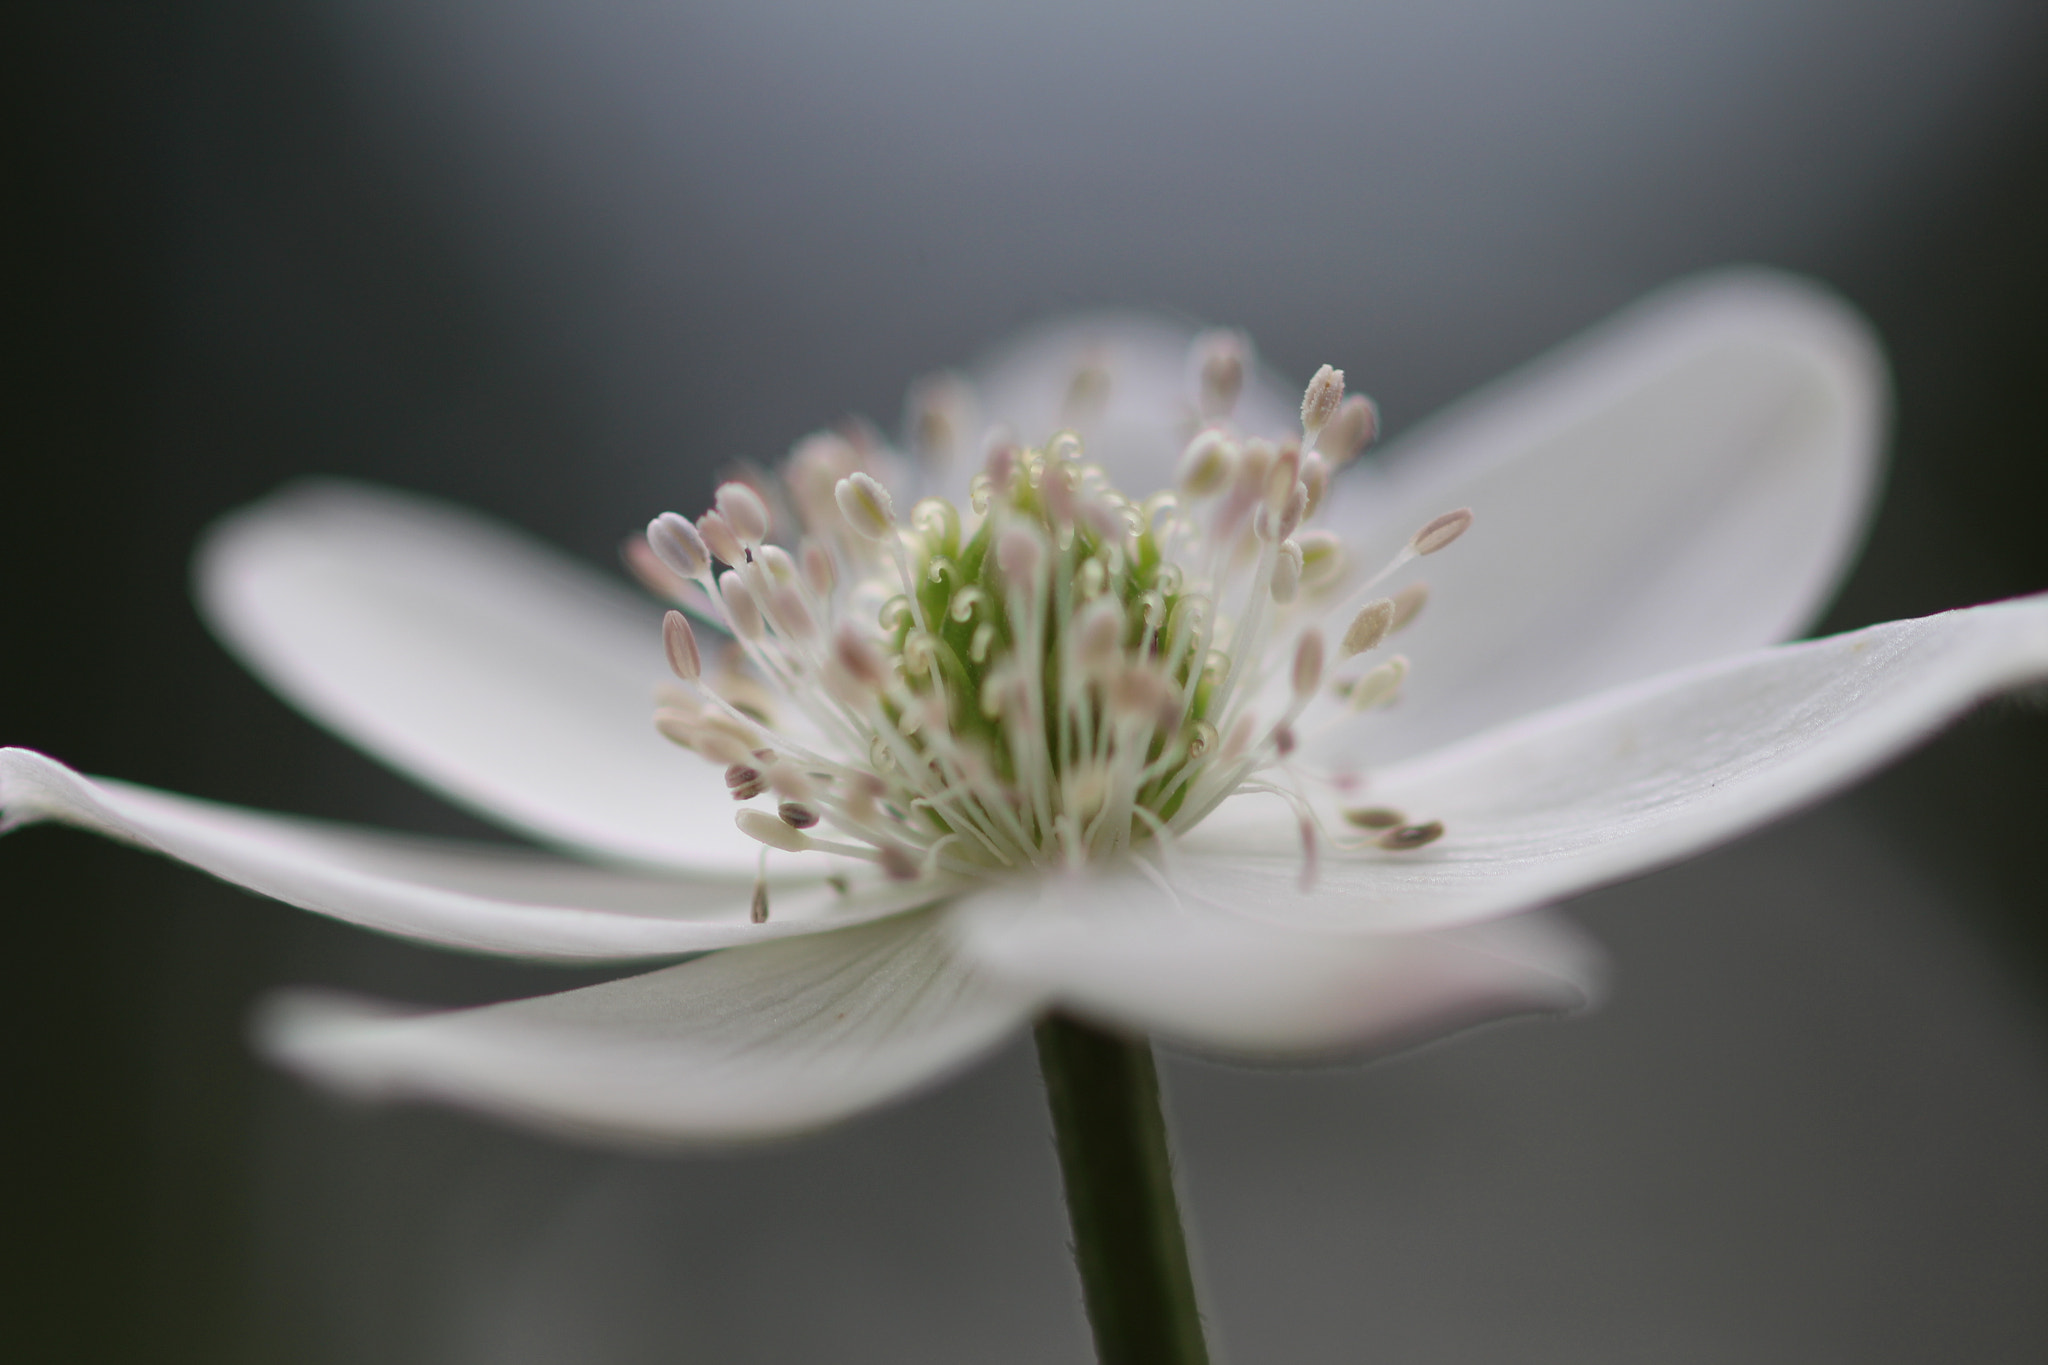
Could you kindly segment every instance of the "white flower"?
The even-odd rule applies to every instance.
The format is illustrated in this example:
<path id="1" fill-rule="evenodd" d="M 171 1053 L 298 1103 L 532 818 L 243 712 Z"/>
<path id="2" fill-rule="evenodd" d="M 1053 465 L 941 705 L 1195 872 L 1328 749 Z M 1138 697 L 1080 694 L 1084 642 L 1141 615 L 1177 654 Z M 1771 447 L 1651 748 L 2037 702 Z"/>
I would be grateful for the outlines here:
<path id="1" fill-rule="evenodd" d="M 1744 273 L 1671 289 L 1332 481 L 1373 420 L 1326 369 L 1299 402 L 1271 386 L 1239 338 L 1107 318 L 1037 335 L 971 380 L 935 380 L 914 392 L 906 457 L 857 432 L 801 444 L 781 486 L 726 486 L 711 517 L 658 519 L 640 569 L 701 617 L 695 629 L 596 575 L 470 516 L 398 494 L 326 483 L 290 490 L 224 521 L 204 546 L 198 581 L 211 622 L 251 667 L 312 715 L 452 797 L 576 857 L 427 841 L 237 809 L 78 774 L 27 750 L 0 751 L 4 821 L 63 820 L 153 848 L 280 900 L 429 943 L 561 961 L 696 958 L 598 986 L 478 1009 L 420 1013 L 310 992 L 282 999 L 261 1020 L 262 1044 L 285 1063 L 359 1095 L 439 1097 L 566 1130 L 645 1140 L 723 1140 L 805 1129 L 862 1110 L 962 1066 L 1050 1007 L 1214 1053 L 1274 1058 L 1387 1046 L 1505 1014 L 1576 1007 L 1593 993 L 1597 955 L 1541 906 L 1729 839 L 1852 780 L 1988 694 L 2048 675 L 2048 598 L 2035 597 L 1781 647 L 1825 599 L 1860 532 L 1874 481 L 1886 387 L 1879 354 L 1856 318 L 1796 281 Z M 1035 446 L 980 446 L 989 421 Z M 1409 561 L 1432 550 L 1428 610 Z"/>

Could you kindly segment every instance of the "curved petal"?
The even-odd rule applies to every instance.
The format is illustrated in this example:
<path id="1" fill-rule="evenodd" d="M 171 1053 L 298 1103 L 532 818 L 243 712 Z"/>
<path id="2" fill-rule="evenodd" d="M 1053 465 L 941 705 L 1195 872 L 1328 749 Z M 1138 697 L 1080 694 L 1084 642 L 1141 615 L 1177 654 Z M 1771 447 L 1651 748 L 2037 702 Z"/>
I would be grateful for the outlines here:
<path id="1" fill-rule="evenodd" d="M 751 923 L 753 879 L 680 879 L 599 868 L 525 850 L 429 840 L 258 812 L 109 780 L 89 779 L 38 753 L 0 749 L 0 830 L 39 820 L 63 821 L 162 853 L 261 894 L 368 928 L 443 946 L 548 960 L 571 961 L 664 957 L 834 929 L 904 911 L 947 894 L 947 886 L 882 882 L 844 896 L 822 883 L 774 888 L 769 922 Z"/>
<path id="2" fill-rule="evenodd" d="M 733 950 L 604 985 L 476 1009 L 414 1015 L 325 993 L 291 993 L 275 1002 L 258 1020 L 258 1045 L 275 1060 L 351 1095 L 369 1099 L 433 1099 L 463 1105 L 563 1133 L 641 1143 L 733 1141 L 813 1129 L 926 1086 L 991 1049 L 1032 1014 L 1037 1000 L 989 980 L 955 958 L 927 912 L 815 936 Z"/>
<path id="3" fill-rule="evenodd" d="M 1369 720 L 1345 738 L 1355 754 L 1382 762 L 1425 751 L 1486 726 L 1590 692 L 1787 638 L 1806 626 L 1831 594 L 1860 540 L 1875 494 L 1889 396 L 1885 365 L 1868 325 L 1837 299 L 1791 277 L 1748 270 L 1715 275 L 1669 288 L 1445 413 L 1388 448 L 1382 484 L 1338 483 L 1326 521 L 1354 538 L 1364 567 L 1385 563 L 1417 527 L 1444 510 L 1469 505 L 1477 520 L 1459 543 L 1410 572 L 1431 583 L 1431 604 L 1400 641 L 1415 670 L 1399 719 Z"/>
<path id="4" fill-rule="evenodd" d="M 1228 802 L 1183 841 L 1188 858 L 1202 858 L 1201 894 L 1288 923 L 1393 929 L 1442 926 L 1535 905 L 1642 872 L 1728 840 L 1845 786 L 1910 747 L 1988 695 L 2048 678 L 2048 593 L 1741 655 L 1623 688 L 1511 724 L 1432 755 L 1378 772 L 1357 800 L 1445 824 L 1443 838 L 1413 852 L 1326 854 L 1313 896 L 1279 899 L 1259 893 L 1300 868 L 1295 814 L 1271 797 L 1240 797 Z"/>
<path id="5" fill-rule="evenodd" d="M 1102 464 L 1114 483 L 1127 493 L 1140 498 L 1172 484 L 1178 461 L 1198 422 L 1188 367 L 1193 329 L 1140 313 L 1099 313 L 1061 319 L 1022 334 L 973 369 L 970 375 L 986 423 L 1003 425 L 1025 444 L 1037 445 L 1064 427 L 1081 434 L 1088 458 Z M 1291 389 L 1256 363 L 1247 374 L 1231 422 L 1249 434 L 1277 436 L 1299 433 L 1300 389 Z M 1101 376 L 1104 386 L 1080 403 L 1074 402 L 1075 380 L 1084 370 Z"/>
<path id="6" fill-rule="evenodd" d="M 647 866 L 741 870 L 759 851 L 737 832 L 716 771 L 658 737 L 652 725 L 653 688 L 665 676 L 658 610 L 622 586 L 482 518 L 424 499 L 358 485 L 322 482 L 293 487 L 222 520 L 209 532 L 195 568 L 198 597 L 211 626 L 243 662 L 291 702 L 345 738 L 473 809 L 556 845 Z"/>
<path id="7" fill-rule="evenodd" d="M 1391 934 L 1317 932 L 1259 922 L 1192 895 L 1202 869 L 1191 866 L 1177 874 L 1172 889 L 1129 870 L 979 895 L 954 914 L 962 954 L 1023 989 L 1040 991 L 1076 1013 L 1217 1053 L 1270 1057 L 1390 1050 L 1510 1015 L 1581 1008 L 1597 997 L 1601 960 L 1597 949 L 1560 918 L 1537 913 L 1439 931 Z M 1267 899 L 1290 897 L 1292 881 L 1268 881 Z"/>

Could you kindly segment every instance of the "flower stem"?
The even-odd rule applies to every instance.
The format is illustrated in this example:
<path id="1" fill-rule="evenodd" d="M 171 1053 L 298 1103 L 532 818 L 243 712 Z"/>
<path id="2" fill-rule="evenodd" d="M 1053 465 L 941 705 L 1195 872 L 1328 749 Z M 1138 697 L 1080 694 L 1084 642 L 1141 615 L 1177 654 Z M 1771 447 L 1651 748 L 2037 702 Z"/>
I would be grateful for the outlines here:
<path id="1" fill-rule="evenodd" d="M 1056 1015 L 1037 1025 L 1036 1044 L 1052 1117 L 1074 1238 L 1074 1250 L 1100 1365 L 1207 1365 L 1208 1356 L 1173 1183 L 1168 1143 L 1151 1046 L 1144 1038 L 1123 1039 Z"/>

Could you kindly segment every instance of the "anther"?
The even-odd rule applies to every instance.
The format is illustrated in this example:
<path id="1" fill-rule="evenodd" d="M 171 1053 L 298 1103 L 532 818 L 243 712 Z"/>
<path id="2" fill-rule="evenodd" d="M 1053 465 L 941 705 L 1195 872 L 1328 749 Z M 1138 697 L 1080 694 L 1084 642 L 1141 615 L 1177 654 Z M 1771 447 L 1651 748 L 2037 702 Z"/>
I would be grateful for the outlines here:
<path id="1" fill-rule="evenodd" d="M 699 579 L 709 567 L 710 553 L 697 528 L 686 518 L 674 512 L 665 512 L 651 521 L 647 529 L 647 543 L 661 563 L 678 576 L 687 580 Z"/>
<path id="2" fill-rule="evenodd" d="M 764 776 L 757 768 L 742 763 L 734 763 L 725 770 L 725 781 L 732 798 L 737 801 L 749 801 L 762 794 L 767 786 Z"/>
<path id="3" fill-rule="evenodd" d="M 693 630 L 681 612 L 671 610 L 665 614 L 663 622 L 663 641 L 669 665 L 678 678 L 685 682 L 696 683 L 702 675 L 701 658 Z"/>
<path id="4" fill-rule="evenodd" d="M 1343 818 L 1350 824 L 1362 829 L 1383 830 L 1406 824 L 1405 816 L 1396 809 L 1381 807 L 1349 808 L 1342 812 Z"/>
<path id="5" fill-rule="evenodd" d="M 1361 608 L 1347 628 L 1341 646 L 1343 657 L 1350 658 L 1366 652 L 1378 646 L 1390 631 L 1397 612 L 1396 604 L 1390 599 L 1383 598 L 1372 601 Z"/>
<path id="6" fill-rule="evenodd" d="M 1301 551 L 1301 583 L 1304 588 L 1314 590 L 1334 580 L 1342 569 L 1344 562 L 1342 543 L 1334 533 L 1318 529 L 1301 533 L 1293 539 Z"/>
<path id="7" fill-rule="evenodd" d="M 819 822 L 819 813 L 803 803 L 787 799 L 779 804 L 777 810 L 778 817 L 783 823 L 796 830 L 808 830 Z"/>
<path id="8" fill-rule="evenodd" d="M 898 844 L 882 844 L 878 850 L 878 863 L 884 874 L 893 880 L 904 881 L 917 880 L 921 870 L 914 856 Z"/>
<path id="9" fill-rule="evenodd" d="M 812 839 L 781 819 L 762 810 L 750 807 L 736 813 L 736 824 L 742 833 L 770 847 L 793 853 L 806 851 L 812 847 Z"/>
<path id="10" fill-rule="evenodd" d="M 831 553 L 819 542 L 807 540 L 801 545 L 799 554 L 803 579 L 812 592 L 821 598 L 829 598 L 836 584 L 837 572 Z"/>
<path id="11" fill-rule="evenodd" d="M 1035 582 L 1038 570 L 1046 551 L 1042 537 L 1029 526 L 1013 524 L 1004 528 L 997 537 L 995 547 L 997 567 L 1011 584 L 1026 585 Z"/>
<path id="12" fill-rule="evenodd" d="M 1386 702 L 1398 692 L 1409 671 L 1409 665 L 1405 656 L 1396 655 L 1363 675 L 1349 689 L 1346 699 L 1349 710 L 1361 712 Z"/>
<path id="13" fill-rule="evenodd" d="M 1381 848 L 1393 851 L 1406 851 L 1420 848 L 1434 842 L 1444 834 L 1445 828 L 1441 821 L 1432 821 L 1424 824 L 1399 826 L 1381 835 L 1376 842 Z"/>
<path id="14" fill-rule="evenodd" d="M 727 565 L 737 567 L 746 561 L 746 550 L 728 522 L 715 510 L 699 516 L 696 526 L 704 545 L 717 560 Z"/>
<path id="15" fill-rule="evenodd" d="M 863 472 L 857 472 L 840 480 L 834 490 L 835 499 L 848 525 L 863 538 L 878 542 L 886 541 L 893 533 L 895 521 L 893 503 L 887 490 L 871 476 Z"/>
<path id="16" fill-rule="evenodd" d="M 1305 894 L 1313 890 L 1319 871 L 1319 848 L 1316 825 L 1312 819 L 1302 818 L 1299 822 L 1299 835 L 1302 846 L 1302 863 L 1297 885 L 1300 892 Z"/>
<path id="17" fill-rule="evenodd" d="M 1270 595 L 1276 604 L 1284 605 L 1296 600 L 1301 582 L 1304 560 L 1304 550 L 1297 541 L 1290 539 L 1282 542 L 1274 562 L 1270 586 Z"/>
<path id="18" fill-rule="evenodd" d="M 764 632 L 764 621 L 758 604 L 737 571 L 729 570 L 717 580 L 727 619 L 736 635 L 745 641 L 757 640 Z"/>
<path id="19" fill-rule="evenodd" d="M 769 511 L 760 494 L 745 482 L 731 481 L 721 485 L 714 494 L 714 506 L 744 546 L 758 546 L 765 540 L 769 527 Z"/>
<path id="20" fill-rule="evenodd" d="M 1460 508 L 1443 514 L 1433 519 L 1417 531 L 1408 544 L 1416 555 L 1429 555 L 1448 546 L 1466 531 L 1473 521 L 1471 509 Z"/>
<path id="21" fill-rule="evenodd" d="M 1315 442 L 1316 446 L 1340 467 L 1355 459 L 1376 436 L 1378 428 L 1378 413 L 1372 401 L 1363 395 L 1351 395 L 1344 399 Z"/>
<path id="22" fill-rule="evenodd" d="M 851 676 L 865 687 L 879 690 L 887 680 L 886 662 L 880 650 L 871 642 L 860 635 L 851 626 L 842 626 L 833 639 L 834 657 Z"/>
<path id="23" fill-rule="evenodd" d="M 1312 696 L 1320 684 L 1325 660 L 1324 638 L 1319 630 L 1310 629 L 1301 636 L 1296 648 L 1291 675 L 1292 692 L 1298 700 Z"/>
<path id="24" fill-rule="evenodd" d="M 769 917 L 769 893 L 765 881 L 757 881 L 753 893 L 750 909 L 750 922 L 754 924 L 766 923 Z"/>
<path id="25" fill-rule="evenodd" d="M 1343 399 L 1344 373 L 1326 364 L 1319 369 L 1306 388 L 1301 407 L 1301 421 L 1306 438 L 1313 443 L 1336 413 Z"/>
<path id="26" fill-rule="evenodd" d="M 1296 736 L 1291 726 L 1282 724 L 1274 729 L 1271 738 L 1277 755 L 1283 759 L 1291 755 L 1296 746 Z"/>
<path id="27" fill-rule="evenodd" d="M 1389 626 L 1389 633 L 1398 632 L 1407 626 L 1423 608 L 1429 598 L 1429 589 L 1426 583 L 1418 581 L 1405 586 L 1393 595 L 1394 616 Z"/>
<path id="28" fill-rule="evenodd" d="M 665 707 L 656 710 L 654 717 L 655 728 L 663 737 L 683 748 L 696 749 L 696 715 Z"/>
<path id="29" fill-rule="evenodd" d="M 1242 333 L 1224 329 L 1214 329 L 1197 335 L 1190 350 L 1195 363 L 1198 407 L 1204 417 L 1213 419 L 1227 416 L 1235 407 L 1244 384 L 1250 347 Z"/>

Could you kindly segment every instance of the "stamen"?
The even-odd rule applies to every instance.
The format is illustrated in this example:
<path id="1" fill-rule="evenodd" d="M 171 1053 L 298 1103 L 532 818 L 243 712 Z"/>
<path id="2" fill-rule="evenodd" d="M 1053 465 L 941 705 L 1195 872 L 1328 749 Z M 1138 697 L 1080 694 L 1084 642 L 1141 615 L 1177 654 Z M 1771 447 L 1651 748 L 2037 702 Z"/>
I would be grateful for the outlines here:
<path id="1" fill-rule="evenodd" d="M 782 819 L 755 808 L 747 808 L 736 813 L 736 823 L 741 832 L 767 846 L 791 853 L 805 852 L 814 846 L 812 839 Z"/>
<path id="2" fill-rule="evenodd" d="M 758 547 L 765 540 L 769 529 L 769 512 L 766 504 L 756 490 L 743 482 L 733 481 L 722 484 L 716 491 L 713 504 L 744 547 Z"/>
<path id="3" fill-rule="evenodd" d="M 1432 821 L 1425 824 L 1400 826 L 1385 833 L 1376 841 L 1381 848 L 1393 851 L 1408 851 L 1420 848 L 1434 842 L 1444 834 L 1445 828 L 1441 821 Z"/>
<path id="4" fill-rule="evenodd" d="M 762 773 L 757 769 L 742 763 L 734 763 L 725 770 L 725 782 L 733 799 L 742 802 L 754 799 L 766 790 L 767 785 Z"/>
<path id="5" fill-rule="evenodd" d="M 1387 630 L 1390 634 L 1401 630 L 1413 620 L 1427 602 L 1430 591 L 1426 583 L 1418 581 L 1404 586 L 1393 595 L 1394 616 Z"/>
<path id="6" fill-rule="evenodd" d="M 1303 397 L 1300 414 L 1305 437 L 1312 445 L 1337 411 L 1344 394 L 1344 373 L 1324 364 L 1317 372 L 1308 385 Z"/>
<path id="7" fill-rule="evenodd" d="M 1341 813 L 1348 823 L 1363 829 L 1382 830 L 1405 824 L 1405 816 L 1397 810 L 1384 807 L 1348 808 Z"/>
<path id="8" fill-rule="evenodd" d="M 1363 395 L 1352 395 L 1344 398 L 1334 415 L 1315 440 L 1315 445 L 1340 468 L 1354 460 L 1375 437 L 1378 429 L 1378 413 L 1372 401 Z"/>
<path id="9" fill-rule="evenodd" d="M 703 544 L 718 561 L 732 567 L 737 567 L 746 561 L 746 550 L 731 526 L 720 513 L 711 510 L 699 518 L 696 527 Z"/>
<path id="10" fill-rule="evenodd" d="M 697 528 L 686 518 L 674 512 L 665 512 L 650 522 L 646 533 L 647 543 L 661 563 L 680 578 L 687 581 L 701 578 L 710 566 L 710 553 Z"/>
<path id="11" fill-rule="evenodd" d="M 693 630 L 681 612 L 672 610 L 665 614 L 663 624 L 664 647 L 669 665 L 677 677 L 685 682 L 694 683 L 700 679 L 702 670 L 701 659 Z"/>
<path id="12" fill-rule="evenodd" d="M 1427 556 L 1445 548 L 1465 532 L 1474 520 L 1470 509 L 1462 508 L 1439 515 L 1419 529 L 1410 540 L 1409 545 L 1417 556 Z"/>
<path id="13" fill-rule="evenodd" d="M 818 824 L 820 817 L 817 811 L 800 802 L 794 801 L 783 801 L 778 805 L 777 815 L 783 823 L 796 830 L 807 830 Z"/>
<path id="14" fill-rule="evenodd" d="M 892 538 L 895 524 L 893 503 L 887 490 L 875 479 L 864 473 L 855 473 L 840 480 L 834 490 L 835 499 L 847 523 L 857 534 L 870 541 L 882 542 Z"/>
<path id="15" fill-rule="evenodd" d="M 1396 655 L 1368 672 L 1351 685 L 1346 695 L 1347 709 L 1354 713 L 1362 712 L 1387 702 L 1398 692 L 1409 671 L 1409 665 L 1405 656 Z"/>
<path id="16" fill-rule="evenodd" d="M 1347 628 L 1342 643 L 1342 654 L 1348 659 L 1376 648 L 1387 637 L 1397 613 L 1396 603 L 1382 597 L 1361 608 Z"/>
<path id="17" fill-rule="evenodd" d="M 766 923 L 769 917 L 769 892 L 765 880 L 757 880 L 754 889 L 750 909 L 750 922 L 756 925 Z"/>

